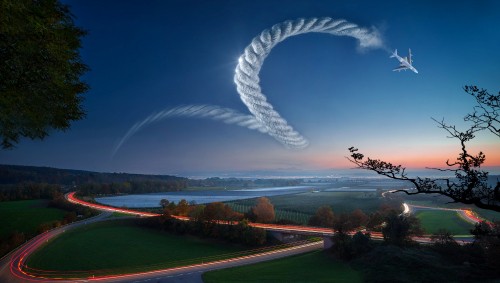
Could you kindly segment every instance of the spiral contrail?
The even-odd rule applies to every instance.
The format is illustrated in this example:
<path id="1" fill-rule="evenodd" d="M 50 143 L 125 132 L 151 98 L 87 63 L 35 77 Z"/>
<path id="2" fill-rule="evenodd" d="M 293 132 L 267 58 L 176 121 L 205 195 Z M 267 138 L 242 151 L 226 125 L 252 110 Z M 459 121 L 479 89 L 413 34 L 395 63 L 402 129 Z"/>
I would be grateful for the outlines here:
<path id="1" fill-rule="evenodd" d="M 286 21 L 275 25 L 263 31 L 251 41 L 239 58 L 235 72 L 234 81 L 241 99 L 252 115 L 247 115 L 234 110 L 217 106 L 205 105 L 194 105 L 178 107 L 172 109 L 154 113 L 131 127 L 114 148 L 113 155 L 122 146 L 125 141 L 146 125 L 171 117 L 190 117 L 209 118 L 222 121 L 229 124 L 234 124 L 267 133 L 288 148 L 299 149 L 307 147 L 308 141 L 298 132 L 293 129 L 280 115 L 267 100 L 266 96 L 261 92 L 259 74 L 265 59 L 277 44 L 289 37 L 312 32 L 321 33 L 326 33 L 338 36 L 348 36 L 356 38 L 359 42 L 359 48 L 383 48 L 383 42 L 377 30 L 373 29 L 362 28 L 345 20 L 336 20 L 326 17 L 322 18 L 299 19 L 292 21 Z"/>

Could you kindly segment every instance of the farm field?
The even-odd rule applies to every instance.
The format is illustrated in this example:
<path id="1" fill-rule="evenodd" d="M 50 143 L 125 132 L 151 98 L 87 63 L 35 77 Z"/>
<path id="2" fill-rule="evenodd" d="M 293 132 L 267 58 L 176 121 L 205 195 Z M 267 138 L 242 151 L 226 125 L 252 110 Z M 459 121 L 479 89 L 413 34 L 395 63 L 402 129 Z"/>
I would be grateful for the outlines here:
<path id="1" fill-rule="evenodd" d="M 28 267 L 35 269 L 61 271 L 78 270 L 85 273 L 94 272 L 98 274 L 110 274 L 122 272 L 130 272 L 156 269 L 190 264 L 196 262 L 206 261 L 212 257 L 216 258 L 233 257 L 245 248 L 240 246 L 224 244 L 217 242 L 186 236 L 174 235 L 134 225 L 133 220 L 126 220 L 122 219 L 90 224 L 88 226 L 69 231 L 64 234 L 34 253 L 28 260 Z"/>
<path id="2" fill-rule="evenodd" d="M 387 204 L 397 207 L 401 206 L 401 201 L 394 199 L 381 198 L 376 196 L 375 192 L 342 192 L 321 191 L 317 192 L 309 192 L 268 197 L 274 206 L 277 220 L 290 220 L 300 224 L 307 224 L 308 219 L 315 214 L 317 209 L 322 206 L 329 205 L 336 214 L 352 212 L 353 210 L 360 209 L 367 214 L 378 210 L 382 205 Z M 228 202 L 226 203 L 235 210 L 243 213 L 249 210 L 256 203 L 256 199 L 246 199 Z"/>
<path id="3" fill-rule="evenodd" d="M 209 272 L 203 274 L 203 279 L 205 283 L 227 282 L 363 282 L 361 273 L 354 270 L 347 265 L 339 261 L 335 261 L 331 258 L 323 251 L 316 251 L 282 259 L 250 265 Z"/>
<path id="4" fill-rule="evenodd" d="M 474 225 L 464 220 L 454 211 L 432 210 L 420 210 L 415 213 L 417 218 L 420 219 L 421 223 L 423 229 L 426 234 L 432 234 L 436 233 L 440 229 L 445 229 L 449 231 L 452 235 L 465 235 L 470 234 L 470 230 L 474 228 Z"/>
<path id="5" fill-rule="evenodd" d="M 0 219 L 2 219 L 2 225 L 0 225 L 0 238 L 9 235 L 11 232 L 16 231 L 24 233 L 28 235 L 36 233 L 40 224 L 45 223 L 62 220 L 66 212 L 63 210 L 55 208 L 47 207 L 49 202 L 48 200 L 39 199 L 37 200 L 32 200 L 12 201 L 0 202 Z"/>

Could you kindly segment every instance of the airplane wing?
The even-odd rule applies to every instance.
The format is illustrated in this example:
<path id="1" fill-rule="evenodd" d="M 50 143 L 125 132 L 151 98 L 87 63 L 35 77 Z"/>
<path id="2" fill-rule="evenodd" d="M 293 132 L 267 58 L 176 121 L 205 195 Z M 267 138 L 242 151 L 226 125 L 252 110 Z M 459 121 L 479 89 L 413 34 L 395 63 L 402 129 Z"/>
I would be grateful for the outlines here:
<path id="1" fill-rule="evenodd" d="M 406 70 L 409 68 L 403 65 L 401 65 L 398 67 L 393 69 L 393 71 L 399 71 Z"/>
<path id="2" fill-rule="evenodd" d="M 409 49 L 408 60 L 408 62 L 411 66 L 412 62 L 412 58 L 411 49 Z"/>

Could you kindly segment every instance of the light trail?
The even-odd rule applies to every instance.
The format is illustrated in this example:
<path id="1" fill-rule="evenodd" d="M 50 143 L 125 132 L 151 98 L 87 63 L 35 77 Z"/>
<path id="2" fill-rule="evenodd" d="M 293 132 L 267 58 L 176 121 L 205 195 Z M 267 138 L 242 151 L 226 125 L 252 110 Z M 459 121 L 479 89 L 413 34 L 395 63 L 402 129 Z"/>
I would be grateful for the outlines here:
<path id="1" fill-rule="evenodd" d="M 492 223 L 480 217 L 473 211 L 469 209 L 457 208 L 450 208 L 432 207 L 428 206 L 418 205 L 409 204 L 410 207 L 419 209 L 438 210 L 449 211 L 453 211 L 457 213 L 461 218 L 470 223 L 475 224 L 485 221 L 488 225 L 492 225 L 490 224 Z"/>
<path id="2" fill-rule="evenodd" d="M 234 77 L 237 93 L 252 115 L 244 114 L 232 109 L 211 105 L 194 105 L 182 106 L 171 109 L 166 109 L 158 113 L 154 113 L 133 125 L 119 141 L 113 150 L 113 156 L 123 144 L 142 128 L 152 123 L 174 117 L 188 117 L 205 118 L 222 121 L 228 124 L 233 124 L 266 133 L 288 148 L 295 149 L 301 149 L 308 146 L 308 141 L 287 122 L 274 108 L 267 100 L 261 89 L 259 74 L 265 60 L 275 46 L 289 37 L 309 33 L 324 33 L 337 36 L 347 36 L 357 39 L 361 49 L 376 48 L 384 48 L 382 40 L 377 30 L 360 27 L 345 20 L 337 20 L 327 17 L 322 18 L 314 18 L 291 20 L 276 24 L 269 29 L 263 31 L 253 39 L 239 58 Z"/>
<path id="3" fill-rule="evenodd" d="M 408 214 L 415 210 L 411 208 L 424 209 L 435 210 L 452 211 L 456 212 L 461 218 L 470 223 L 475 224 L 485 221 L 488 225 L 492 225 L 492 223 L 480 217 L 473 211 L 469 209 L 455 208 L 451 208 L 433 207 L 427 206 L 402 203 L 404 209 L 402 214 Z M 394 193 L 399 190 L 390 190 L 382 193 L 382 196 L 385 198 L 388 193 Z M 406 190 L 411 190 L 410 188 Z"/>
<path id="4" fill-rule="evenodd" d="M 117 208 L 103 205 L 87 202 L 76 198 L 75 195 L 76 192 L 71 192 L 66 195 L 66 199 L 70 202 L 76 204 L 88 207 L 102 211 L 115 212 L 144 217 L 147 217 L 160 216 L 161 214 L 145 212 L 120 208 Z"/>
<path id="5" fill-rule="evenodd" d="M 408 205 L 409 204 L 403 203 L 404 211 L 403 209 L 403 214 L 409 214 L 411 211 Z"/>
<path id="6" fill-rule="evenodd" d="M 61 229 L 56 229 L 37 236 L 16 252 L 11 259 L 10 266 L 11 273 L 16 277 L 25 281 L 32 281 L 45 282 L 49 281 L 74 282 L 75 280 L 102 281 L 108 281 L 154 275 L 159 275 L 177 271 L 186 270 L 194 268 L 203 268 L 241 261 L 270 255 L 279 254 L 301 249 L 311 248 L 318 249 L 322 247 L 322 242 L 311 243 L 269 251 L 265 251 L 254 254 L 239 256 L 236 253 L 234 258 L 219 260 L 214 260 L 199 264 L 189 264 L 184 266 L 134 273 L 110 275 L 100 275 L 93 277 L 88 276 L 88 271 L 66 271 L 62 272 L 46 270 L 36 270 L 26 266 L 26 261 L 29 255 L 41 246 L 47 241 L 61 233 Z M 252 227 L 273 231 L 295 234 L 301 234 L 321 236 L 331 236 L 335 234 L 335 230 L 328 228 L 288 225 L 284 225 L 257 223 L 248 223 Z M 124 213 L 144 217 L 150 217 L 159 216 L 160 214 L 137 211 L 129 209 L 116 208 L 103 205 L 86 202 L 75 197 L 75 192 L 66 194 L 66 198 L 71 202 L 103 211 Z M 427 236 L 421 237 L 413 237 L 412 239 L 420 243 L 427 244 L 432 243 L 431 238 Z M 372 238 L 376 240 L 382 240 L 383 236 L 381 232 L 366 231 L 370 233 Z M 472 212 L 468 210 L 462 210 L 471 217 L 475 216 Z M 469 239 L 464 239 L 457 241 L 460 244 L 468 243 Z M 178 219 L 183 220 L 189 220 L 188 217 L 174 216 Z M 218 223 L 231 225 L 236 223 L 220 221 Z M 359 231 L 358 230 L 348 232 L 352 235 Z M 97 271 L 96 269 L 96 274 L 105 270 Z M 460 210 L 458 209 L 444 209 L 447 210 Z"/>

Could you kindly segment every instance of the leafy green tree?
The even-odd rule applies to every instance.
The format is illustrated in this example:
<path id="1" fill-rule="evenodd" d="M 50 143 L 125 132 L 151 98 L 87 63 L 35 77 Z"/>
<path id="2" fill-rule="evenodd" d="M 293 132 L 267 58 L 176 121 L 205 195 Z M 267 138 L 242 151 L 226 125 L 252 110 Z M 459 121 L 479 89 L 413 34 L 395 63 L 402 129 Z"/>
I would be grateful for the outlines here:
<path id="1" fill-rule="evenodd" d="M 81 45 L 81 37 L 87 33 L 75 25 L 68 6 L 61 3 L 57 0 L 1 0 L 0 5 L 0 127 L 0 134 L 1 144 L 4 149 L 13 148 L 19 141 L 20 137 L 27 137 L 33 139 L 42 139 L 48 135 L 51 129 L 60 130 L 65 130 L 69 128 L 71 122 L 82 119 L 85 115 L 81 105 L 83 100 L 81 94 L 88 90 L 88 85 L 79 79 L 88 69 L 86 65 L 82 63 L 79 52 Z"/>

